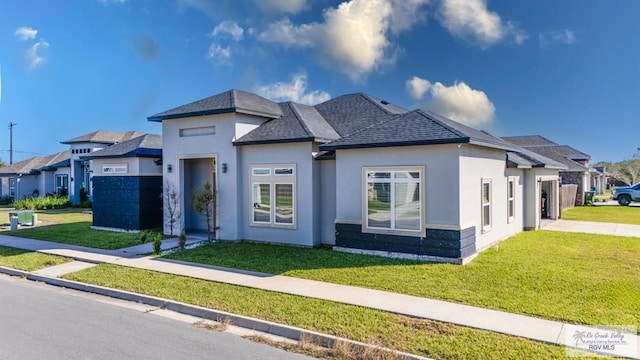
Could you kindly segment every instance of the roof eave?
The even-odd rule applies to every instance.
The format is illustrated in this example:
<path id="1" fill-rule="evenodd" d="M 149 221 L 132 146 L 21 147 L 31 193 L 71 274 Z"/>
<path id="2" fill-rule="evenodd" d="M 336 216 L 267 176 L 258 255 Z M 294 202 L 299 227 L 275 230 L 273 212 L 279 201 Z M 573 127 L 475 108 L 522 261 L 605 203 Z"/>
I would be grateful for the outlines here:
<path id="1" fill-rule="evenodd" d="M 189 112 L 173 114 L 163 115 L 154 115 L 146 118 L 149 121 L 158 122 L 162 122 L 163 120 L 167 120 L 184 118 L 202 116 L 222 114 L 233 113 L 239 113 L 258 116 L 269 118 L 273 119 L 282 116 L 282 114 L 275 114 L 264 112 L 255 111 L 251 110 L 234 107 L 229 108 L 208 110 Z"/>
<path id="2" fill-rule="evenodd" d="M 233 146 L 255 145 L 270 144 L 278 144 L 291 143 L 308 142 L 312 142 L 316 141 L 314 137 L 306 137 L 308 138 L 285 139 L 265 140 L 243 141 L 237 141 L 233 142 Z"/>
<path id="3" fill-rule="evenodd" d="M 426 140 L 413 141 L 377 143 L 356 144 L 334 145 L 329 144 L 320 146 L 320 150 L 324 151 L 339 150 L 353 149 L 364 148 L 376 148 L 389 147 L 408 146 L 431 145 L 456 144 L 469 143 L 469 139 L 467 136 L 466 138 L 452 139 L 431 140 L 425 141 Z"/>

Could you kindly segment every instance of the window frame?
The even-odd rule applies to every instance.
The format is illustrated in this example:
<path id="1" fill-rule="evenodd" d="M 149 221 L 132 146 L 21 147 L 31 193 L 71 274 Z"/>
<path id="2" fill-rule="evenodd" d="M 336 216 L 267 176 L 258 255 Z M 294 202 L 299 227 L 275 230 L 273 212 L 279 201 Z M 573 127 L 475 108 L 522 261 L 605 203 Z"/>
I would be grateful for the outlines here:
<path id="1" fill-rule="evenodd" d="M 507 182 L 507 223 L 514 223 L 516 216 L 516 200 L 515 202 L 516 194 L 516 177 L 508 177 Z M 511 190 L 511 195 L 510 193 Z"/>
<path id="2" fill-rule="evenodd" d="M 482 233 L 489 232 L 492 228 L 492 214 L 492 202 L 493 198 L 492 193 L 492 178 L 482 178 L 481 183 L 481 190 L 480 194 L 481 206 L 481 223 Z M 487 183 L 489 191 L 488 196 L 488 200 L 485 204 L 484 197 L 484 190 Z M 485 225 L 486 220 L 485 215 L 485 207 L 489 208 L 488 214 L 489 218 L 488 220 L 488 224 Z"/>
<path id="3" fill-rule="evenodd" d="M 249 167 L 249 185 L 250 193 L 249 198 L 251 202 L 249 208 L 249 225 L 253 227 L 263 227 L 287 229 L 297 229 L 297 197 L 296 193 L 297 183 L 297 169 L 295 164 L 251 164 Z M 281 222 L 277 222 L 277 193 L 276 189 L 280 185 L 291 185 L 292 192 L 291 195 L 292 200 L 291 209 L 291 223 Z M 269 185 L 269 197 L 270 205 L 268 222 L 262 221 L 255 221 L 254 205 L 256 204 L 254 186 L 258 184 Z M 275 169 L 291 169 L 292 174 L 276 174 Z M 268 174 L 263 174 L 255 173 L 256 170 L 268 170 Z"/>
<path id="4" fill-rule="evenodd" d="M 8 194 L 10 198 L 14 198 L 15 200 L 15 194 L 17 186 L 17 178 L 15 177 L 9 177 L 8 182 Z"/>
<path id="5" fill-rule="evenodd" d="M 64 184 L 64 180 L 63 182 L 62 180 L 63 186 L 58 187 L 58 179 L 62 179 L 66 178 L 66 185 L 67 193 L 69 193 L 69 174 L 56 174 L 55 177 L 55 192 L 56 194 L 60 194 L 60 190 L 63 188 Z"/>
<path id="6" fill-rule="evenodd" d="M 426 170 L 425 166 L 379 166 L 369 167 L 362 167 L 362 197 L 361 206 L 362 212 L 361 216 L 362 220 L 362 233 L 374 233 L 396 235 L 420 237 L 426 236 Z M 399 229 L 394 226 L 396 218 L 395 207 L 395 200 L 396 184 L 401 183 L 417 183 L 419 191 L 419 230 L 403 229 Z M 390 188 L 390 228 L 384 228 L 369 226 L 368 215 L 369 210 L 368 191 L 368 183 L 388 183 Z M 399 178 L 395 178 L 395 174 L 401 172 L 419 172 L 419 178 L 415 179 Z M 367 175 L 371 172 L 389 172 L 391 177 L 375 179 L 371 182 Z"/>
<path id="7" fill-rule="evenodd" d="M 129 173 L 128 168 L 128 164 L 103 164 L 101 168 L 102 172 L 103 175 L 122 174 L 127 174 Z M 113 168 L 115 170 L 113 171 L 105 171 L 105 169 Z M 124 171 L 119 171 L 116 169 L 124 169 Z"/>

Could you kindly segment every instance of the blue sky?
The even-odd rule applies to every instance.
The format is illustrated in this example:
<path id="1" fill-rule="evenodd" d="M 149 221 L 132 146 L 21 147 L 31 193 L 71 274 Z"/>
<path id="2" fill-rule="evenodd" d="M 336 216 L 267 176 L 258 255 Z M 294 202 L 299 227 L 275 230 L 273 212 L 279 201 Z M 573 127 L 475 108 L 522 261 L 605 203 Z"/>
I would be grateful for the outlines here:
<path id="1" fill-rule="evenodd" d="M 424 107 L 500 136 L 539 134 L 592 155 L 593 160 L 622 160 L 633 156 L 640 144 L 640 2 L 631 0 L 542 0 L 538 1 L 482 0 L 236 0 L 6 0 L 0 2 L 0 60 L 1 72 L 0 135 L 0 159 L 9 162 L 9 121 L 19 124 L 14 129 L 14 161 L 67 149 L 59 142 L 96 130 L 162 132 L 159 124 L 146 121 L 146 116 L 233 88 L 256 92 L 272 99 L 314 103 L 347 93 L 366 92 L 407 108 Z"/>

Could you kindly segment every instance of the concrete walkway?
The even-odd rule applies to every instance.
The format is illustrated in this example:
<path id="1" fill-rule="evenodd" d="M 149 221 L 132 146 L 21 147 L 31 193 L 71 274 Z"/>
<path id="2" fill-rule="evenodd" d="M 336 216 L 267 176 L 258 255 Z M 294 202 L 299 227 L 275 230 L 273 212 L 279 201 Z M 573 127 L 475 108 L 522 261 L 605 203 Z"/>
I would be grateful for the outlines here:
<path id="1" fill-rule="evenodd" d="M 559 322 L 431 299 L 395 293 L 283 276 L 252 272 L 150 257 L 132 257 L 121 251 L 100 251 L 68 245 L 0 235 L 0 245 L 45 253 L 70 257 L 83 262 L 72 265 L 60 265 L 52 269 L 39 271 L 56 277 L 91 265 L 85 263 L 107 263 L 173 274 L 206 280 L 255 288 L 361 306 L 418 318 L 428 319 L 488 330 L 550 343 L 564 345 L 566 324 Z"/>
<path id="2" fill-rule="evenodd" d="M 634 237 L 640 237 L 640 225 L 635 225 L 612 223 L 565 220 L 555 220 L 542 227 L 542 230 L 585 233 Z"/>

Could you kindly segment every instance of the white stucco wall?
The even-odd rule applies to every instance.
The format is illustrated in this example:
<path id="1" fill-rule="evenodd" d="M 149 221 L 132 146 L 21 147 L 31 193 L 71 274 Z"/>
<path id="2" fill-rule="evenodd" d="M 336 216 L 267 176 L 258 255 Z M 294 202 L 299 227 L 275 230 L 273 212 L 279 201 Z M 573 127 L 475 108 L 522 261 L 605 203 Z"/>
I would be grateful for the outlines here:
<path id="1" fill-rule="evenodd" d="M 336 208 L 336 160 L 323 160 L 318 162 L 320 167 L 320 181 L 319 202 L 321 221 L 320 230 L 320 238 L 322 244 L 335 245 L 335 230 Z"/>
<path id="2" fill-rule="evenodd" d="M 554 201 L 550 201 L 550 206 L 553 206 L 552 213 L 557 214 L 559 213 L 559 204 L 557 200 L 558 189 L 557 188 L 560 178 L 558 174 L 558 170 L 542 168 L 532 168 L 524 171 L 525 175 L 524 213 L 524 219 L 523 228 L 531 230 L 540 228 L 541 211 L 540 206 L 541 191 L 540 184 L 543 181 L 555 181 L 556 190 L 555 191 Z"/>
<path id="3" fill-rule="evenodd" d="M 181 197 L 181 209 L 184 213 L 190 205 L 190 194 L 184 194 L 185 190 L 180 179 L 180 174 L 184 174 L 183 164 L 185 159 L 196 159 L 201 158 L 216 159 L 216 168 L 217 210 L 218 238 L 232 240 L 240 239 L 240 210 L 239 203 L 240 195 L 238 189 L 241 173 L 239 166 L 238 150 L 231 142 L 268 119 L 242 114 L 220 114 L 168 120 L 163 120 L 162 125 L 163 147 L 163 166 L 164 180 L 175 186 Z M 215 134 L 195 136 L 180 137 L 180 130 L 206 127 L 215 126 Z M 184 216 L 177 230 L 178 234 L 184 227 Z M 222 173 L 222 164 L 227 164 L 227 173 Z M 165 234 L 170 231 L 165 217 Z M 166 170 L 170 164 L 172 168 L 171 174 Z"/>
<path id="4" fill-rule="evenodd" d="M 506 151 L 464 144 L 460 149 L 460 188 L 461 228 L 476 226 L 476 247 L 479 251 L 491 244 L 504 239 L 522 231 L 522 228 L 508 222 L 508 203 L 507 199 L 508 173 L 506 167 Z M 491 179 L 491 229 L 484 231 L 482 224 L 482 179 Z M 521 202 L 522 190 L 520 190 L 520 197 L 516 191 L 516 202 Z M 517 191 L 519 187 L 515 186 Z"/>
<path id="5" fill-rule="evenodd" d="M 319 197 L 320 188 L 317 181 L 320 169 L 317 163 L 312 156 L 312 143 L 308 142 L 294 143 L 240 146 L 240 169 L 241 173 L 239 191 L 240 225 L 241 231 L 239 235 L 242 239 L 309 246 L 319 245 L 320 241 L 320 233 L 321 215 L 314 199 Z M 251 188 L 249 166 L 262 164 L 266 165 L 283 164 L 294 164 L 296 168 L 296 182 L 294 187 L 295 211 L 295 228 L 286 228 L 255 226 L 250 224 L 252 206 L 251 205 Z"/>
<path id="6" fill-rule="evenodd" d="M 362 167 L 391 166 L 424 166 L 426 182 L 426 228 L 459 229 L 459 195 L 458 186 L 459 182 L 458 149 L 457 145 L 438 145 L 338 150 L 336 152 L 336 222 L 362 224 Z"/>
<path id="7" fill-rule="evenodd" d="M 162 167 L 154 163 L 155 158 L 146 158 L 128 157 L 126 158 L 112 158 L 96 159 L 92 160 L 91 167 L 93 171 L 93 176 L 137 176 L 162 175 Z M 127 173 L 103 173 L 103 167 L 111 165 L 127 165 Z"/>

